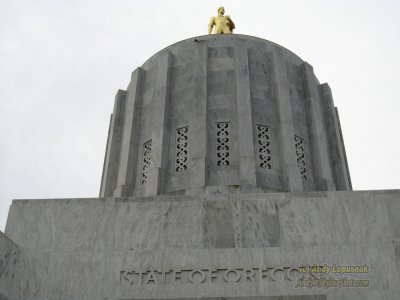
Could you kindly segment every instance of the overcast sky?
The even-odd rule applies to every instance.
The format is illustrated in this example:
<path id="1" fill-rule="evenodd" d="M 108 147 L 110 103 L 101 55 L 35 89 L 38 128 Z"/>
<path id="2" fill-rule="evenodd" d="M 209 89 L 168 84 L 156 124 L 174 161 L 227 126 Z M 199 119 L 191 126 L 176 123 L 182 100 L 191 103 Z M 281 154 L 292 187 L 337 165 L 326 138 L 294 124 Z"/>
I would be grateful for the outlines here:
<path id="1" fill-rule="evenodd" d="M 298 0 L 256 1 L 231 0 L 227 1 L 173 1 L 138 1 L 10 0 L 0 0 L 0 230 L 4 230 L 11 199 L 98 197 L 110 115 L 117 90 L 126 88 L 132 71 L 161 49 L 186 38 L 206 34 L 208 21 L 221 4 L 236 24 L 235 33 L 255 36 L 275 42 L 289 49 L 311 64 L 321 83 L 327 82 L 332 90 L 335 104 L 339 111 L 352 181 L 354 190 L 400 188 L 400 99 L 399 95 L 400 45 L 400 1 L 339 0 L 329 1 Z"/>

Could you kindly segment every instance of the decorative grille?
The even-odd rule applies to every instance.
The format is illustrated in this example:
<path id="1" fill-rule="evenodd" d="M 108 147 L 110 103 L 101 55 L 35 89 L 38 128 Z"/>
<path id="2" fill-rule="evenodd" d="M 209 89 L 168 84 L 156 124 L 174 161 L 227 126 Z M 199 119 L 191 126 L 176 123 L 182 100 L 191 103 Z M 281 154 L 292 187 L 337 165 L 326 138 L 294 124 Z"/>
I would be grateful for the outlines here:
<path id="1" fill-rule="evenodd" d="M 257 125 L 257 131 L 258 131 L 257 135 L 258 139 L 259 165 L 262 168 L 272 169 L 271 162 L 271 158 L 270 137 L 270 128 L 267 126 L 261 125 Z"/>
<path id="2" fill-rule="evenodd" d="M 141 184 L 145 184 L 147 182 L 148 176 L 148 171 L 150 167 L 151 157 L 151 150 L 152 142 L 150 139 L 149 141 L 143 144 L 143 154 L 142 169 Z"/>
<path id="3" fill-rule="evenodd" d="M 217 157 L 217 165 L 221 166 L 225 165 L 229 165 L 229 153 L 230 147 L 229 130 L 230 124 L 228 123 L 216 123 L 217 133 L 216 153 Z"/>
<path id="4" fill-rule="evenodd" d="M 300 137 L 295 135 L 294 137 L 296 154 L 297 162 L 300 172 L 301 176 L 303 180 L 307 180 L 307 173 L 305 157 L 304 143 L 304 139 L 303 139 Z"/>
<path id="5" fill-rule="evenodd" d="M 175 171 L 178 172 L 182 171 L 187 169 L 188 151 L 188 127 L 182 127 L 184 128 L 177 129 L 176 132 L 176 152 L 175 167 Z"/>

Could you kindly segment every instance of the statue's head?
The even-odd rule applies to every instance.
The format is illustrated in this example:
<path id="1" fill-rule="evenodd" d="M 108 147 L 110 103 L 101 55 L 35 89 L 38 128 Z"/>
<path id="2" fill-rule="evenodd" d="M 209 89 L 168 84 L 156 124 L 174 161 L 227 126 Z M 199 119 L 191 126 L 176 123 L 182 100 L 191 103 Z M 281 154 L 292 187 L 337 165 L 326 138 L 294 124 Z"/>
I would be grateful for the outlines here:
<path id="1" fill-rule="evenodd" d="M 224 7 L 219 7 L 218 10 L 218 15 L 224 15 L 225 12 Z"/>

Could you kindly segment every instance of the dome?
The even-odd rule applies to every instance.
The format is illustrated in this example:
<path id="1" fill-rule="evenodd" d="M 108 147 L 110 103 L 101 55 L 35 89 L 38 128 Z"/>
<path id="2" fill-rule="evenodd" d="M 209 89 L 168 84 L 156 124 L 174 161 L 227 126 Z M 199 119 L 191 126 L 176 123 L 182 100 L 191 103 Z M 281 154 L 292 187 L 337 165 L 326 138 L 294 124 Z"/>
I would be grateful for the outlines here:
<path id="1" fill-rule="evenodd" d="M 210 35 L 191 38 L 172 45 L 160 51 L 133 72 L 127 90 L 118 90 L 110 123 L 100 191 L 100 197 L 121 196 L 148 196 L 173 193 L 184 194 L 196 194 L 212 189 L 222 189 L 235 192 L 274 191 L 296 192 L 338 190 L 351 190 L 351 184 L 337 110 L 334 106 L 330 89 L 327 84 L 320 84 L 313 71 L 312 66 L 287 49 L 269 41 L 249 36 L 233 34 L 229 35 Z"/>

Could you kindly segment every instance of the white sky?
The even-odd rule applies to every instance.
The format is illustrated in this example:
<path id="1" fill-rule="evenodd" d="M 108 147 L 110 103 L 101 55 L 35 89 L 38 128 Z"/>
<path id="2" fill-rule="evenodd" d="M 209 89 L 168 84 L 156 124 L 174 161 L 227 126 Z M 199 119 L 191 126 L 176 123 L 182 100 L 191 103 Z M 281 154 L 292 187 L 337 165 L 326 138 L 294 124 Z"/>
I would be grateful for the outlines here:
<path id="1" fill-rule="evenodd" d="M 352 181 L 354 190 L 400 188 L 400 99 L 399 95 L 400 45 L 400 1 L 341 0 L 327 1 L 306 0 L 247 1 L 239 0 L 220 1 L 158 0 L 139 1 L 59 0 L 0 0 L 0 230 L 4 230 L 11 199 L 98 197 L 109 119 L 117 90 L 126 88 L 132 71 L 155 53 L 168 45 L 190 37 L 206 34 L 208 21 L 219 6 L 223 5 L 236 24 L 235 33 L 251 35 L 270 40 L 289 49 L 311 64 L 321 83 L 328 82 L 332 89 L 335 103 L 339 111 Z"/>

